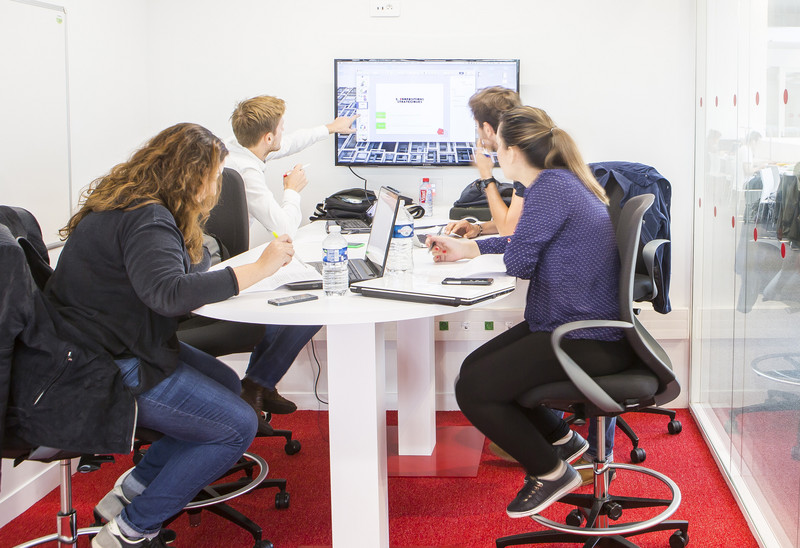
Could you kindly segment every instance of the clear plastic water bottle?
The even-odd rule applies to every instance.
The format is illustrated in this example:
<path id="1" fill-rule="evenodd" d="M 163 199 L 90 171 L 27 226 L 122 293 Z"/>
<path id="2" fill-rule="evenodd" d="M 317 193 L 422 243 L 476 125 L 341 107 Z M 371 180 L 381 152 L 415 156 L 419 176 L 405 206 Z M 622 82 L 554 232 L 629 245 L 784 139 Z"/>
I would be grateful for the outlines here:
<path id="1" fill-rule="evenodd" d="M 341 234 L 341 227 L 338 225 L 332 225 L 329 229 L 329 233 L 323 242 L 323 291 L 326 296 L 343 296 L 347 291 L 349 283 L 347 247 L 347 242 Z"/>
<path id="2" fill-rule="evenodd" d="M 420 195 L 419 202 L 423 209 L 425 216 L 433 216 L 433 186 L 430 182 L 429 178 L 422 178 L 422 182 L 420 186 Z"/>
<path id="3" fill-rule="evenodd" d="M 399 274 L 413 271 L 413 253 L 414 223 L 412 218 L 405 207 L 401 206 L 398 212 L 390 246 L 387 261 L 386 269 L 389 274 Z"/>

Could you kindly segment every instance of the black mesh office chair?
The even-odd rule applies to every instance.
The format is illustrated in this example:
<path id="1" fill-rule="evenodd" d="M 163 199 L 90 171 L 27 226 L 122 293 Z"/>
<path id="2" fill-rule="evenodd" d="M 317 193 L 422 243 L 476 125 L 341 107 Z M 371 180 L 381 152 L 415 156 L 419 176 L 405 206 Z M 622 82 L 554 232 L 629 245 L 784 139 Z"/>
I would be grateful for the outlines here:
<path id="1" fill-rule="evenodd" d="M 246 196 L 244 183 L 239 173 L 227 167 L 223 172 L 221 193 L 218 203 L 211 212 L 206 225 L 206 232 L 215 238 L 220 245 L 222 261 L 249 250 L 249 223 Z M 250 353 L 264 335 L 266 327 L 262 324 L 253 324 L 220 320 L 198 316 L 192 316 L 181 321 L 177 333 L 179 340 L 216 357 L 237 353 Z M 283 429 L 273 429 L 272 436 L 285 438 L 284 450 L 289 455 L 295 454 L 301 450 L 300 442 L 292 439 L 292 431 Z M 283 500 L 278 506 L 288 508 L 288 494 L 279 495 Z M 269 414 L 265 414 L 268 422 L 270 419 Z"/>
<path id="2" fill-rule="evenodd" d="M 552 334 L 552 343 L 559 360 L 570 380 L 542 385 L 523 394 L 517 402 L 529 408 L 541 405 L 570 412 L 597 422 L 597 432 L 605 432 L 605 418 L 671 401 L 680 393 L 680 387 L 671 368 L 671 363 L 666 353 L 640 323 L 633 312 L 633 296 L 635 281 L 635 266 L 643 214 L 654 200 L 651 194 L 630 198 L 620 214 L 616 230 L 621 262 L 620 291 L 620 321 L 592 320 L 572 322 L 558 327 Z M 599 544 L 629 547 L 635 546 L 625 537 L 657 531 L 675 530 L 669 541 L 671 548 L 684 547 L 688 542 L 688 521 L 667 520 L 679 507 L 681 496 L 677 485 L 665 475 L 636 465 L 607 462 L 604 435 L 598 437 L 598 455 L 593 465 L 594 477 L 594 494 L 569 494 L 561 498 L 560 502 L 576 506 L 563 525 L 535 514 L 532 519 L 551 530 L 510 536 L 497 539 L 496 546 L 503 547 L 528 544 L 578 543 L 591 548 Z M 634 367 L 616 374 L 592 378 L 561 349 L 561 340 L 572 331 L 600 327 L 621 327 L 640 360 Z M 666 485 L 671 492 L 671 499 L 660 499 L 615 496 L 609 493 L 609 472 L 612 468 L 650 475 Z M 664 506 L 664 511 L 646 521 L 609 525 L 609 519 L 618 520 L 626 508 L 658 508 Z"/>
<path id="3" fill-rule="evenodd" d="M 213 237 L 220 246 L 220 253 L 222 261 L 249 250 L 249 222 L 244 183 L 240 175 L 234 170 L 227 168 L 223 171 L 221 191 L 219 201 L 211 212 L 206 224 L 206 232 Z M 197 316 L 193 316 L 180 322 L 178 336 L 181 341 L 215 356 L 251 351 L 264 335 L 265 329 L 264 324 L 253 324 L 230 322 Z"/>
<path id="4" fill-rule="evenodd" d="M 0 206 L 0 445 L 2 458 L 14 459 L 15 465 L 26 460 L 48 463 L 60 461 L 60 510 L 57 516 L 57 533 L 20 544 L 15 548 L 25 548 L 56 541 L 59 546 L 76 545 L 80 536 L 97 534 L 99 526 L 77 529 L 76 512 L 72 506 L 71 460 L 80 456 L 82 460 L 93 455 L 75 449 L 76 442 L 69 439 L 69 431 L 58 431 L 58 439 L 49 440 L 48 447 L 29 442 L 31 414 L 24 402 L 31 399 L 13 389 L 18 383 L 12 374 L 15 356 L 24 347 L 31 347 L 34 353 L 48 355 L 50 348 L 48 340 L 70 336 L 69 324 L 59 323 L 57 314 L 40 294 L 51 273 L 47 249 L 42 241 L 40 227 L 33 216 L 24 209 Z M 241 461 L 223 476 L 223 480 L 206 487 L 183 511 L 196 514 L 201 509 L 207 509 L 241 526 L 253 535 L 256 548 L 272 548 L 272 543 L 261 538 L 261 528 L 224 502 L 261 487 L 280 487 L 275 506 L 288 507 L 288 496 L 285 492 L 285 480 L 267 480 L 268 467 L 264 458 L 246 452 Z M 92 442 L 82 441 L 85 451 L 125 453 L 129 451 L 132 432 L 115 432 L 108 419 L 118 408 L 133 404 L 133 395 L 121 388 L 106 413 L 96 416 L 82 412 L 82 402 L 93 398 L 92 393 L 74 400 L 74 408 L 60 409 L 66 416 L 81 417 L 83 431 L 93 432 Z M 64 369 L 53 367 L 55 375 L 40 393 L 37 403 L 57 383 L 82 383 L 81 379 L 64 373 Z M 70 347 L 78 356 L 80 339 L 67 338 Z M 153 440 L 162 434 L 147 430 L 146 435 Z M 230 482 L 226 479 L 240 472 L 242 476 Z"/>
<path id="5" fill-rule="evenodd" d="M 649 241 L 645 244 L 639 243 L 633 280 L 633 301 L 639 303 L 654 301 L 658 295 L 658 288 L 657 277 L 661 276 L 656 259 L 659 249 L 669 244 L 669 240 L 657 239 Z M 631 463 L 642 463 L 646 458 L 646 451 L 639 446 L 640 439 L 622 416 L 617 416 L 617 426 L 630 440 L 633 446 L 630 453 Z M 612 177 L 606 184 L 605 189 L 610 201 L 609 213 L 616 228 L 622 209 L 619 205 L 623 198 L 623 190 Z M 666 428 L 670 434 L 677 435 L 682 429 L 682 425 L 676 418 L 676 411 L 655 406 L 639 409 L 634 412 L 662 415 L 670 418 Z M 634 308 L 634 314 L 639 314 L 640 308 Z"/>

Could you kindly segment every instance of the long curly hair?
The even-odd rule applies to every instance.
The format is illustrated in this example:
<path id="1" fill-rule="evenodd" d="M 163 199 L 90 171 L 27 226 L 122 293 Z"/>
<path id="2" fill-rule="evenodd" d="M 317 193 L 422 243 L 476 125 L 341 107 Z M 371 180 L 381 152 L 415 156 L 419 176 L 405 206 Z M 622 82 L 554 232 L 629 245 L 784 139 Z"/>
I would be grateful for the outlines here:
<path id="1" fill-rule="evenodd" d="M 186 248 L 193 263 L 202 260 L 203 228 L 211 210 L 217 202 L 221 186 L 219 179 L 213 192 L 203 192 L 204 188 L 217 174 L 228 152 L 223 142 L 203 126 L 191 123 L 180 123 L 162 131 L 131 156 L 128 161 L 114 166 L 108 174 L 97 179 L 83 192 L 79 209 L 60 232 L 61 237 L 65 239 L 72 233 L 83 218 L 91 212 L 114 210 L 131 210 L 150 204 L 161 204 L 170 211 L 184 237 Z"/>

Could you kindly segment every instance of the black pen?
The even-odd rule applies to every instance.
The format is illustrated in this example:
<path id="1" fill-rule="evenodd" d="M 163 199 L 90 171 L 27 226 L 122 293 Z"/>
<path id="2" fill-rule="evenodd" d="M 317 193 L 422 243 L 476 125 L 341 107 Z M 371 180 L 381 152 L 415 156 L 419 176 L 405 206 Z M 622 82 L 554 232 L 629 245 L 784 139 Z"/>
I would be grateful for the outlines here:
<path id="1" fill-rule="evenodd" d="M 441 235 L 443 229 L 445 225 L 441 225 L 443 226 L 440 226 L 439 230 L 436 235 Z M 432 243 L 428 248 L 429 252 L 432 253 L 432 249 L 434 245 L 434 243 Z"/>

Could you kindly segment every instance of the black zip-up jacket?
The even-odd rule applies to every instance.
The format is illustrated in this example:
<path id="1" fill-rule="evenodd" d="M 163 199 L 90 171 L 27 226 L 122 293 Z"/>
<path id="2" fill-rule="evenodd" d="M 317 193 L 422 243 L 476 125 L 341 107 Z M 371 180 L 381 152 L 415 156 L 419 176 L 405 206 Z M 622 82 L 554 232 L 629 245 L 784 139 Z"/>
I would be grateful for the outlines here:
<path id="1" fill-rule="evenodd" d="M 0 442 L 5 447 L 19 448 L 20 441 L 34 447 L 42 446 L 84 453 L 126 453 L 131 451 L 136 409 L 133 396 L 123 385 L 119 371 L 110 355 L 97 348 L 77 329 L 61 318 L 34 282 L 25 252 L 16 235 L 4 224 L 0 224 L 0 412 Z M 40 258 L 42 268 L 48 268 L 46 261 Z M 33 245 L 27 251 L 34 250 L 42 245 Z"/>

